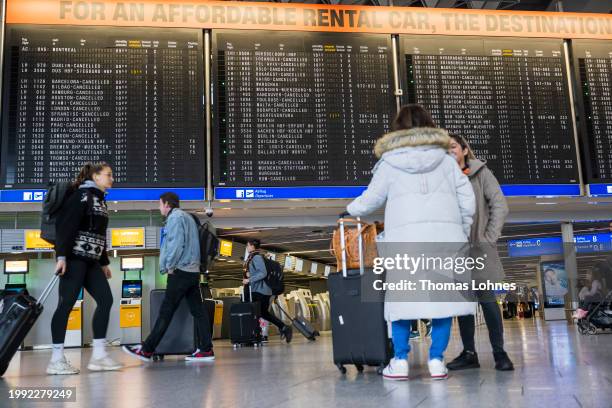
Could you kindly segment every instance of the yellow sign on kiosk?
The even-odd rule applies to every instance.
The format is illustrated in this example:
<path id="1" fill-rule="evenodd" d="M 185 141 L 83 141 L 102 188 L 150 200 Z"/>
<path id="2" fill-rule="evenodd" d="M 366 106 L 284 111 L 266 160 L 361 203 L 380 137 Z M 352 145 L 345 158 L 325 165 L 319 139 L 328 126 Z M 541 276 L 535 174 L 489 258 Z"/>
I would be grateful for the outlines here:
<path id="1" fill-rule="evenodd" d="M 232 256 L 233 246 L 233 242 L 225 240 L 220 240 L 220 255 L 223 256 L 231 257 Z"/>
<path id="2" fill-rule="evenodd" d="M 82 326 L 82 311 L 81 313 L 82 308 L 80 307 L 73 307 L 73 308 L 70 313 L 67 325 L 67 330 L 81 330 Z"/>
<path id="3" fill-rule="evenodd" d="M 41 238 L 41 230 L 24 230 L 25 242 L 25 246 L 26 250 L 35 249 L 33 250 L 40 249 L 53 249 L 54 245 L 49 243 Z"/>
<path id="4" fill-rule="evenodd" d="M 111 229 L 111 247 L 116 248 L 139 247 L 144 247 L 145 243 L 145 239 L 144 228 L 123 228 L 119 229 Z"/>
<path id="5" fill-rule="evenodd" d="M 141 327 L 141 304 L 132 304 L 130 305 L 120 305 L 120 327 L 123 328 Z"/>

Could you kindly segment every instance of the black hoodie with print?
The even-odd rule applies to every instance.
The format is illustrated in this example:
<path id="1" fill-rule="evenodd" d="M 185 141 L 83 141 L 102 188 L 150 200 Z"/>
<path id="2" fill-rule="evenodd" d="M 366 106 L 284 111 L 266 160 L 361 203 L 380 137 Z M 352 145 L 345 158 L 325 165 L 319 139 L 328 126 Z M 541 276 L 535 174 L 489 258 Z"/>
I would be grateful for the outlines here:
<path id="1" fill-rule="evenodd" d="M 65 257 L 69 259 L 78 259 L 88 261 L 97 261 L 102 267 L 110 264 L 106 250 L 106 238 L 108 223 L 108 212 L 104 192 L 97 188 L 93 182 L 89 181 L 82 185 L 67 198 L 56 221 L 56 231 L 57 235 L 55 249 L 57 257 Z"/>

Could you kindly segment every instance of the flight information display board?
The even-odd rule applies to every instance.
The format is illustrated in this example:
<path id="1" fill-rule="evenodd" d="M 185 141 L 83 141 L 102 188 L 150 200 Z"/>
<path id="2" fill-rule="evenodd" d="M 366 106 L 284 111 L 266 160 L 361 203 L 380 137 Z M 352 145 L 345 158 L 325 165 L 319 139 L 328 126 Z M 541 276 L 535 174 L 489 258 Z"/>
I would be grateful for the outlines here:
<path id="1" fill-rule="evenodd" d="M 215 120 L 214 147 L 214 184 L 217 198 L 281 198 L 273 188 L 282 188 L 282 198 L 317 198 L 328 197 L 315 187 L 344 186 L 351 191 L 347 197 L 354 195 L 354 186 L 368 185 L 376 159 L 373 153 L 374 142 L 387 131 L 395 111 L 393 91 L 391 36 L 379 35 L 274 32 L 242 32 L 213 30 L 213 84 L 216 88 L 213 98 Z M 267 189 L 241 190 L 236 187 L 271 187 Z"/>
<path id="2" fill-rule="evenodd" d="M 586 173 L 586 182 L 590 184 L 605 183 L 612 183 L 612 41 L 598 41 L 576 40 L 572 42 L 572 48 L 577 79 L 579 83 L 579 109 L 581 116 L 581 132 L 584 149 L 584 157 Z M 599 189 L 601 194 L 612 194 L 612 188 Z M 593 194 L 594 189 L 591 185 L 590 189 Z"/>
<path id="3" fill-rule="evenodd" d="M 173 29 L 147 29 L 39 26 L 7 26 L 4 78 L 4 100 L 0 181 L 3 189 L 40 188 L 52 181 L 73 179 L 83 163 L 104 161 L 112 165 L 116 188 L 192 188 L 199 187 L 199 198 L 205 184 L 205 125 L 203 91 L 203 43 L 201 30 Z M 129 199 L 143 199 L 143 195 L 134 190 Z"/>
<path id="4" fill-rule="evenodd" d="M 477 157 L 485 160 L 508 195 L 580 195 L 579 176 L 564 55 L 563 42 L 556 40 L 489 39 L 469 37 L 464 38 L 436 37 L 426 39 L 401 35 L 401 63 L 405 102 L 422 104 L 430 111 L 438 125 L 463 136 L 468 140 Z"/>

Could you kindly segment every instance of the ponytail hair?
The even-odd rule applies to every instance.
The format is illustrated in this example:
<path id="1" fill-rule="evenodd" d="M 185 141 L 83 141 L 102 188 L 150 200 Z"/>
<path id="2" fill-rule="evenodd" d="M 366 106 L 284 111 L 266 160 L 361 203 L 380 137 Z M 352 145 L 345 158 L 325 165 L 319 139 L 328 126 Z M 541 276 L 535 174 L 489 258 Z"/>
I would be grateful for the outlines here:
<path id="1" fill-rule="evenodd" d="M 73 183 L 73 187 L 77 188 L 82 185 L 85 181 L 89 180 L 93 180 L 93 175 L 99 173 L 106 168 L 111 167 L 105 162 L 101 162 L 95 163 L 87 162 L 81 169 L 79 173 Z"/>

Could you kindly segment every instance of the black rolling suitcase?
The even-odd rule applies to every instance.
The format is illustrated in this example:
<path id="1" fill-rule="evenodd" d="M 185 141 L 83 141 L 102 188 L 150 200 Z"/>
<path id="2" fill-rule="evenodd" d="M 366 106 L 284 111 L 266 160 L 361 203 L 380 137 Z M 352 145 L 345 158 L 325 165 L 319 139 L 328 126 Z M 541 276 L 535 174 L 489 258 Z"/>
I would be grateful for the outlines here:
<path id="1" fill-rule="evenodd" d="M 9 363 L 30 330 L 33 326 L 43 310 L 43 305 L 59 278 L 59 275 L 54 275 L 52 279 L 44 289 L 38 301 L 34 298 L 24 293 L 20 293 L 16 294 L 4 292 L 0 298 L 0 377 L 4 374 L 8 367 Z"/>
<path id="2" fill-rule="evenodd" d="M 230 340 L 235 348 L 245 345 L 252 345 L 256 347 L 260 346 L 262 342 L 261 330 L 259 320 L 261 315 L 259 302 L 245 302 L 244 292 L 243 290 L 242 303 L 236 303 L 231 305 L 230 314 Z M 251 293 L 249 285 L 249 294 Z"/>
<path id="3" fill-rule="evenodd" d="M 380 297 L 377 302 L 362 302 L 362 279 L 374 280 L 374 273 L 365 274 L 362 251 L 360 251 L 360 270 L 346 270 L 346 252 L 344 236 L 344 221 L 341 217 L 339 223 L 341 238 L 342 260 L 342 272 L 332 273 L 328 275 L 328 287 L 330 295 L 330 302 L 332 326 L 332 334 L 334 362 L 342 373 L 346 372 L 345 364 L 354 364 L 360 373 L 366 365 L 378 367 L 377 371 L 380 375 L 392 356 L 392 346 L 387 334 L 387 324 L 384 318 L 384 293 L 379 291 Z M 361 224 L 358 217 L 357 226 L 361 229 Z M 362 245 L 360 234 L 358 245 Z"/>
<path id="4" fill-rule="evenodd" d="M 311 341 L 316 341 L 316 336 L 320 335 L 318 331 L 307 321 L 304 318 L 299 316 L 295 318 L 291 317 L 280 305 L 277 301 L 276 303 L 281 312 L 291 320 L 293 327 L 297 330 L 306 338 Z"/>
<path id="5" fill-rule="evenodd" d="M 195 324 L 188 305 L 187 300 L 183 298 L 173 317 L 169 327 L 156 348 L 153 357 L 154 360 L 163 360 L 165 355 L 187 355 L 192 353 L 195 349 Z M 150 326 L 152 330 L 158 317 L 160 308 L 162 304 L 165 294 L 165 289 L 155 289 L 150 292 Z"/>

